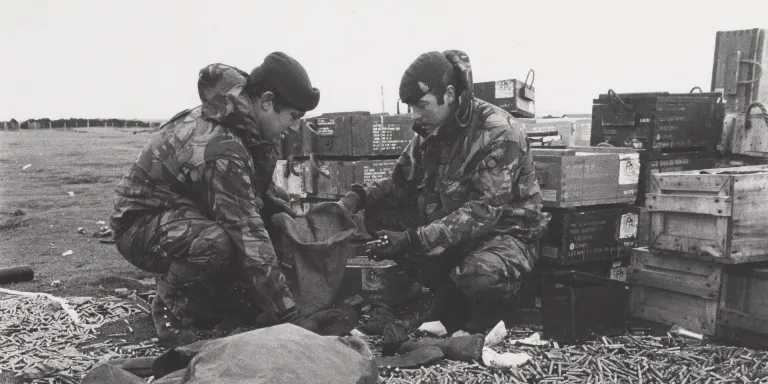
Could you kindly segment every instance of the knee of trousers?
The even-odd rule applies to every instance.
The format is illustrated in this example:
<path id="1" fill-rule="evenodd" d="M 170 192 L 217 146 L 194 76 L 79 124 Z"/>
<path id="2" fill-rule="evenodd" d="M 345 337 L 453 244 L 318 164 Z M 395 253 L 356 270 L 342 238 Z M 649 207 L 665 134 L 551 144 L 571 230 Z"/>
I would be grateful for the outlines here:
<path id="1" fill-rule="evenodd" d="M 500 257 L 491 253 L 473 254 L 459 265 L 451 269 L 450 276 L 460 292 L 474 299 L 505 299 L 513 297 L 519 291 L 520 285 L 519 274 L 512 268 L 504 263 Z"/>
<path id="2" fill-rule="evenodd" d="M 220 225 L 212 225 L 199 232 L 197 236 L 191 240 L 187 254 L 183 259 L 188 263 L 206 267 L 214 271 L 222 269 L 230 263 L 234 256 L 235 250 L 235 244 Z"/>
<path id="3" fill-rule="evenodd" d="M 158 257 L 150 248 L 150 240 L 152 236 L 152 230 L 157 227 L 156 219 L 138 221 L 114 240 L 118 251 L 129 263 L 142 270 L 153 273 L 165 273 L 169 270 L 170 260 L 162 257 Z"/>

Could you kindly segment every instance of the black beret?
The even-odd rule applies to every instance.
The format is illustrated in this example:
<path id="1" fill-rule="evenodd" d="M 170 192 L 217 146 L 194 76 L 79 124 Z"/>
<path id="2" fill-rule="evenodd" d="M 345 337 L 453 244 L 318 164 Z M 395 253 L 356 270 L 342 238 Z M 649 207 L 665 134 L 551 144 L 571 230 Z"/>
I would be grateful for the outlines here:
<path id="1" fill-rule="evenodd" d="M 443 53 L 434 51 L 421 54 L 406 70 L 402 77 L 399 89 L 399 94 L 401 101 L 407 104 L 414 104 L 436 86 L 444 86 L 448 85 L 442 79 L 447 78 L 449 82 L 453 77 L 453 66 Z"/>
<path id="2" fill-rule="evenodd" d="M 310 80 L 306 71 L 300 63 L 288 55 L 282 52 L 273 52 L 266 57 L 261 65 L 254 68 L 248 77 L 248 84 L 252 84 L 266 78 L 276 89 L 274 90 L 278 93 L 297 109 L 304 111 L 309 111 L 315 109 L 319 103 L 320 93 L 317 88 L 312 87 Z"/>

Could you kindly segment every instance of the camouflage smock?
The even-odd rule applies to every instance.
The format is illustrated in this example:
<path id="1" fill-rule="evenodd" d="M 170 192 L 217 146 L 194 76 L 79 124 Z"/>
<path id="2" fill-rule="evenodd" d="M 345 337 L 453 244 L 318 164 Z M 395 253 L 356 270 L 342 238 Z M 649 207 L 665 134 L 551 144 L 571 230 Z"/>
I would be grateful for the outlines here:
<path id="1" fill-rule="evenodd" d="M 417 229 L 421 245 L 428 250 L 457 246 L 493 234 L 503 233 L 512 235 L 529 243 L 538 240 L 546 230 L 550 215 L 541 212 L 542 199 L 525 133 L 513 124 L 515 119 L 505 111 L 480 99 L 470 98 L 471 102 L 463 125 L 455 118 L 429 135 L 415 125 L 416 134 L 399 158 L 390 177 L 365 185 L 366 207 L 373 207 L 379 204 L 416 205 L 424 224 Z"/>
<path id="2" fill-rule="evenodd" d="M 135 217 L 185 207 L 191 207 L 219 224 L 231 238 L 237 250 L 236 258 L 242 265 L 243 274 L 253 286 L 262 310 L 274 314 L 292 308 L 295 304 L 282 272 L 259 210 L 263 207 L 277 158 L 276 146 L 260 139 L 253 116 L 251 100 L 245 92 L 247 73 L 235 68 L 220 64 L 213 64 L 200 71 L 198 90 L 203 105 L 175 116 L 144 148 L 128 173 L 117 186 L 111 223 L 117 237 L 133 223 Z"/>

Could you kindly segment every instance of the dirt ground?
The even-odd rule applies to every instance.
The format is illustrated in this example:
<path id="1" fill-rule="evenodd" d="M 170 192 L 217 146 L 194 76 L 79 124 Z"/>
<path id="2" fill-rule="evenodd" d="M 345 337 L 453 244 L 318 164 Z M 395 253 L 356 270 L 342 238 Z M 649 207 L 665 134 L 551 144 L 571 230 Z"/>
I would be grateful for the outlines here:
<path id="1" fill-rule="evenodd" d="M 132 266 L 120 256 L 114 245 L 101 243 L 92 234 L 101 227 L 100 221 L 107 222 L 112 209 L 112 191 L 150 136 L 146 133 L 133 134 L 133 131 L 111 128 L 84 128 L 65 130 L 32 130 L 0 132 L 0 268 L 18 265 L 30 265 L 35 273 L 34 281 L 3 285 L 4 288 L 26 291 L 48 292 L 60 296 L 102 296 L 113 294 L 115 288 L 148 290 L 139 280 L 153 277 Z M 62 284 L 57 289 L 50 285 L 57 279 Z M 85 228 L 85 234 L 77 233 L 80 227 Z M 61 255 L 70 250 L 74 253 L 68 256 Z"/>

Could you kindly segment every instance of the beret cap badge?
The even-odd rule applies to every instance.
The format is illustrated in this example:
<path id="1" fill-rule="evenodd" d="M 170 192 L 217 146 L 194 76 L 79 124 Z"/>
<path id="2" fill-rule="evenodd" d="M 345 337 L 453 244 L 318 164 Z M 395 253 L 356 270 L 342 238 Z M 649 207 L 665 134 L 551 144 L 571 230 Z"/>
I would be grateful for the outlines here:
<path id="1" fill-rule="evenodd" d="M 428 86 L 422 81 L 418 81 L 418 83 L 417 83 L 419 88 L 423 93 L 427 93 L 429 90 L 429 86 Z"/>

